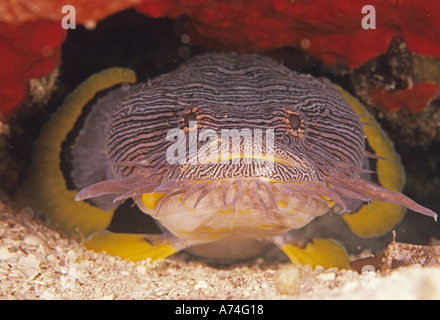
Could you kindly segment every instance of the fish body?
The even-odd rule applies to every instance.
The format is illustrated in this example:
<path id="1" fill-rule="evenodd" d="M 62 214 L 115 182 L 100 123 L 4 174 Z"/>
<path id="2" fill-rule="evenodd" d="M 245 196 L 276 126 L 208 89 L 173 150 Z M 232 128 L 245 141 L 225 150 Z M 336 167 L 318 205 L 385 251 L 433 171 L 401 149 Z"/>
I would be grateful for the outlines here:
<path id="1" fill-rule="evenodd" d="M 105 197 L 102 206 L 111 209 L 113 203 L 132 198 L 141 210 L 159 221 L 168 231 L 160 238 L 143 237 L 148 246 L 166 248 L 170 254 L 185 248 L 200 254 L 224 258 L 257 254 L 249 248 L 263 247 L 266 242 L 276 243 L 294 261 L 307 262 L 316 258 L 298 258 L 314 246 L 325 252 L 341 252 L 335 244 L 318 240 L 309 245 L 289 235 L 289 230 L 302 228 L 315 218 L 332 210 L 348 217 L 361 213 L 364 203 L 383 201 L 392 203 L 391 212 L 375 218 L 379 226 L 365 233 L 364 237 L 380 234 L 394 226 L 404 214 L 401 205 L 430 216 L 436 215 L 400 193 L 403 181 L 399 181 L 387 188 L 369 181 L 368 159 L 375 157 L 365 150 L 367 145 L 362 120 L 364 109 L 357 110 L 330 81 L 298 73 L 269 58 L 253 55 L 209 53 L 191 58 L 173 72 L 162 75 L 146 83 L 114 90 L 113 96 L 99 103 L 107 116 L 106 125 L 89 125 L 74 145 L 78 188 L 84 188 L 76 195 L 75 200 Z M 87 242 L 93 247 L 112 236 L 97 227 Z M 93 150 L 84 147 L 92 129 L 99 130 L 103 138 L 98 138 Z M 393 173 L 402 170 L 399 161 L 391 161 Z M 372 147 L 381 150 L 377 138 Z M 110 251 L 111 244 L 103 249 Z"/>

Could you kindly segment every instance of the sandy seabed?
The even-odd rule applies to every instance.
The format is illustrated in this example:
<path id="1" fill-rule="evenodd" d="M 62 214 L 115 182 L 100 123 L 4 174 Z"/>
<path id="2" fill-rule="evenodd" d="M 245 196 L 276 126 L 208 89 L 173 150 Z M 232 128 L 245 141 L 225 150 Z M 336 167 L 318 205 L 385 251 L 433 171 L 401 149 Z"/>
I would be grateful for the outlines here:
<path id="1" fill-rule="evenodd" d="M 16 212 L 0 202 L 0 299 L 184 299 L 440 299 L 440 267 L 422 267 L 418 265 L 403 267 L 383 275 L 379 273 L 367 272 L 362 274 L 349 270 L 325 270 L 321 268 L 299 267 L 286 262 L 268 263 L 263 259 L 257 259 L 247 263 L 239 263 L 225 267 L 214 267 L 202 261 L 189 259 L 184 255 L 177 255 L 165 260 L 156 262 L 142 261 L 136 263 L 105 254 L 89 251 L 77 240 L 62 235 L 36 217 L 33 209 L 28 207 Z"/>

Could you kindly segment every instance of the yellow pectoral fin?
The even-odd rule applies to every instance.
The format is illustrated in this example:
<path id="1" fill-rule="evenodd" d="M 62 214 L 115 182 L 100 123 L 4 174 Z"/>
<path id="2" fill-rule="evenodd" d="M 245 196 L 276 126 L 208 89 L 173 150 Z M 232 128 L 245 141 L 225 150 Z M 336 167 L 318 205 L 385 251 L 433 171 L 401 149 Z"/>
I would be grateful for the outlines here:
<path id="1" fill-rule="evenodd" d="M 313 267 L 320 265 L 326 269 L 335 267 L 341 269 L 348 268 L 349 259 L 346 250 L 332 239 L 314 238 L 312 242 L 307 243 L 306 248 L 301 248 L 289 243 L 281 247 L 281 249 L 289 258 L 293 263 L 297 263 L 303 265 L 310 265 Z"/>
<path id="2" fill-rule="evenodd" d="M 343 218 L 350 228 L 352 232 L 361 237 L 368 237 L 379 236 L 391 230 L 396 224 L 400 222 L 406 212 L 406 208 L 400 205 L 392 203 L 387 203 L 375 201 L 369 205 L 367 204 L 363 205 L 358 211 L 352 214 L 344 214 L 342 218 Z"/>
<path id="3" fill-rule="evenodd" d="M 34 148 L 33 161 L 31 170 L 30 189 L 31 196 L 37 208 L 41 210 L 51 223 L 61 230 L 68 233 L 78 233 L 80 236 L 85 237 L 94 232 L 105 229 L 109 225 L 113 215 L 113 210 L 109 211 L 104 211 L 85 202 L 75 202 L 74 197 L 77 192 L 72 190 L 67 189 L 63 174 L 60 169 L 60 164 L 59 155 L 61 151 L 61 141 L 49 141 L 42 135 L 35 143 Z"/>
<path id="4" fill-rule="evenodd" d="M 344 97 L 350 104 L 357 114 L 361 117 L 362 121 L 369 124 L 363 127 L 369 145 L 373 150 L 375 154 L 386 159 L 378 159 L 376 166 L 377 177 L 380 185 L 385 188 L 397 192 L 401 192 L 405 183 L 405 176 L 404 169 L 400 161 L 400 156 L 396 153 L 392 142 L 381 128 L 380 125 L 374 118 L 358 100 L 340 87 L 334 86 L 341 91 Z M 400 222 L 406 212 L 406 208 L 398 204 L 375 201 L 369 205 L 363 205 L 357 212 L 343 215 L 343 219 L 354 233 L 362 237 L 371 237 L 381 235 L 391 230 L 396 224 Z"/>
<path id="5" fill-rule="evenodd" d="M 31 196 L 36 204 L 51 221 L 63 231 L 71 233 L 79 233 L 83 238 L 94 232 L 105 229 L 109 224 L 113 216 L 114 211 L 104 211 L 85 202 L 75 202 L 74 198 L 77 191 L 67 189 L 65 180 L 60 167 L 60 157 L 63 142 L 81 114 L 83 108 L 95 95 L 98 91 L 103 90 L 124 82 L 133 83 L 137 80 L 133 71 L 120 68 L 111 68 L 92 76 L 79 86 L 66 99 L 64 103 L 43 127 L 39 137 L 35 140 L 33 151 L 30 183 L 31 187 Z"/>
<path id="6" fill-rule="evenodd" d="M 102 251 L 112 255 L 120 256 L 122 258 L 137 261 L 143 260 L 149 258 L 153 261 L 163 259 L 179 251 L 173 247 L 170 241 L 162 239 L 159 241 L 157 245 L 153 245 L 146 241 L 146 234 L 113 233 L 105 230 L 93 234 L 83 242 L 87 249 L 98 251 Z"/>

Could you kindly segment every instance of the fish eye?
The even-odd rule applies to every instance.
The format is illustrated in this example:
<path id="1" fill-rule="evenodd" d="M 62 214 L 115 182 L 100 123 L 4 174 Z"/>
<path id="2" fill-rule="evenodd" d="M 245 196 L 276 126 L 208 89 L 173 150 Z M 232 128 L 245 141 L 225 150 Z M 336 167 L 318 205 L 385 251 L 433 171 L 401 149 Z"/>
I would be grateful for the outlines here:
<path id="1" fill-rule="evenodd" d="M 190 122 L 192 121 L 196 121 L 197 120 L 197 116 L 196 113 L 192 112 L 190 112 L 185 115 L 184 116 L 184 123 L 185 127 L 189 127 L 190 126 Z"/>
<path id="2" fill-rule="evenodd" d="M 201 112 L 200 108 L 196 107 L 194 107 L 185 111 L 180 120 L 180 128 L 184 130 L 187 130 L 192 129 L 190 126 L 190 122 L 194 122 L 198 120 L 200 117 Z"/>
<path id="3" fill-rule="evenodd" d="M 304 120 L 304 118 L 300 112 L 287 109 L 284 114 L 284 119 L 283 119 L 286 126 L 287 131 L 296 138 L 300 139 L 304 137 L 306 132 L 306 124 Z"/>
<path id="4" fill-rule="evenodd" d="M 295 131 L 297 131 L 299 128 L 301 124 L 301 119 L 299 115 L 297 114 L 290 114 L 288 118 L 290 125 L 291 129 Z"/>

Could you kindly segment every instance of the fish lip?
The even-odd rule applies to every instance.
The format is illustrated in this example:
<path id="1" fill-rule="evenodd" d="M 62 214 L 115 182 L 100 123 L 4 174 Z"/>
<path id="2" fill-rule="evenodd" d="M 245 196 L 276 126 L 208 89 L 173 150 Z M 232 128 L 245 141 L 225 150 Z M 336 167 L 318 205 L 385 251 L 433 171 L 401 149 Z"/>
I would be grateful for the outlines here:
<path id="1" fill-rule="evenodd" d="M 227 161 L 232 161 L 236 160 L 241 159 L 244 161 L 260 160 L 264 161 L 268 161 L 273 163 L 277 163 L 294 166 L 295 165 L 293 162 L 283 158 L 271 155 L 262 155 L 250 156 L 246 156 L 243 154 L 233 154 L 231 155 L 230 155 L 228 160 L 224 160 Z M 199 163 L 202 164 L 221 162 L 222 161 L 217 161 L 209 159 L 208 160 L 202 161 Z"/>
<path id="2" fill-rule="evenodd" d="M 295 183 L 323 181 L 322 173 L 316 167 L 313 162 L 304 157 L 296 157 L 298 159 L 269 155 L 246 156 L 242 154 L 229 155 L 227 160 L 221 161 L 210 159 L 195 163 L 178 163 L 172 166 L 164 176 L 161 183 L 176 180 L 183 180 L 195 182 L 202 181 L 209 181 L 235 179 L 258 178 L 264 178 L 280 182 L 289 183 Z"/>

